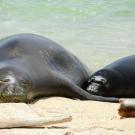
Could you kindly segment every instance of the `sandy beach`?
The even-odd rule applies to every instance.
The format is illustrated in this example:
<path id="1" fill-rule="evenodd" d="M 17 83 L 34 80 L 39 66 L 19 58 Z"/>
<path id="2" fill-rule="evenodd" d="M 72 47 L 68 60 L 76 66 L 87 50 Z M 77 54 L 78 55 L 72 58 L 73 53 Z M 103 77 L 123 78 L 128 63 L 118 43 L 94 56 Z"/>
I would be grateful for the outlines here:
<path id="1" fill-rule="evenodd" d="M 135 132 L 135 118 L 129 118 L 121 119 L 118 113 L 119 104 L 115 103 L 109 103 L 93 101 L 86 101 L 74 100 L 65 98 L 57 97 L 52 97 L 54 98 L 42 99 L 32 104 L 27 105 L 35 112 L 45 117 L 57 115 L 57 114 L 70 115 L 72 116 L 72 121 L 58 124 L 54 124 L 40 128 L 21 128 L 1 129 L 0 131 L 0 135 L 6 134 L 7 135 L 29 135 L 27 134 L 34 135 L 109 135 L 107 134 L 112 135 L 116 134 L 121 135 L 133 135 Z"/>

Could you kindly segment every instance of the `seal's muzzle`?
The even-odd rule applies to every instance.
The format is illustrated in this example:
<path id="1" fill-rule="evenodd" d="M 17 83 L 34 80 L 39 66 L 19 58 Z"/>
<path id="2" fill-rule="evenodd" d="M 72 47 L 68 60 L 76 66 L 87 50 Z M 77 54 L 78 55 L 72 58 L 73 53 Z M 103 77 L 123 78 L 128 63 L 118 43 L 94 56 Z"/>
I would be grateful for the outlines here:
<path id="1" fill-rule="evenodd" d="M 100 76 L 94 76 L 90 78 L 88 82 L 89 84 L 86 90 L 91 93 L 96 93 L 94 94 L 98 93 L 101 88 L 104 87 L 107 82 L 107 81 L 104 77 Z"/>
<path id="2" fill-rule="evenodd" d="M 98 92 L 99 86 L 100 88 L 99 84 L 95 83 L 93 83 L 87 87 L 87 91 L 94 92 Z"/>
<path id="3" fill-rule="evenodd" d="M 26 89 L 27 91 L 27 86 L 22 85 L 22 83 L 13 76 L 9 75 L 7 76 L 1 80 L 0 81 L 0 102 L 27 102 L 27 96 Z"/>

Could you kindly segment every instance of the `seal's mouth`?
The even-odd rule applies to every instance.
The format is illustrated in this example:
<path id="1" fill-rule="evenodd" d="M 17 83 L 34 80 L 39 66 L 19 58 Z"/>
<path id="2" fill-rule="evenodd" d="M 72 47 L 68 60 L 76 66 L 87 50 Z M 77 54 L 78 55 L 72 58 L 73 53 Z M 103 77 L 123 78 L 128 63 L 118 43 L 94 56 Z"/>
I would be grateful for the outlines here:
<path id="1" fill-rule="evenodd" d="M 7 96 L 9 95 L 6 96 L 0 95 L 0 103 L 6 103 L 13 102 L 17 103 L 22 102 L 28 102 L 26 97 L 22 96 L 15 96 L 17 95 L 13 96 Z"/>
<path id="2" fill-rule="evenodd" d="M 97 93 L 100 86 L 100 85 L 96 83 L 94 83 L 90 84 L 87 88 L 87 92 L 88 91 L 92 93 Z"/>

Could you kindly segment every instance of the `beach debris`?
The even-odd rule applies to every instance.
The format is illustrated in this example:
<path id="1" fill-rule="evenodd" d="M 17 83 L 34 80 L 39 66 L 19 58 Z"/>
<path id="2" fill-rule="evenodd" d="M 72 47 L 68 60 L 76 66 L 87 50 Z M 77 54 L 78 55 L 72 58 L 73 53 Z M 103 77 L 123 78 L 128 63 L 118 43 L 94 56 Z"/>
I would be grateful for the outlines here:
<path id="1" fill-rule="evenodd" d="M 45 127 L 45 126 L 59 123 L 70 122 L 72 119 L 73 118 L 69 115 L 58 114 L 54 116 L 48 116 L 44 117 L 39 114 L 38 114 L 34 111 L 33 111 L 31 107 L 24 103 L 2 103 L 4 104 L 0 104 L 0 128 L 5 128 L 22 127 Z"/>
<path id="2" fill-rule="evenodd" d="M 120 101 L 120 106 L 118 110 L 118 113 L 122 118 L 127 117 L 135 117 L 135 99 L 129 99 L 131 98 L 127 99 L 129 98 L 125 99 L 120 99 L 119 103 Z"/>

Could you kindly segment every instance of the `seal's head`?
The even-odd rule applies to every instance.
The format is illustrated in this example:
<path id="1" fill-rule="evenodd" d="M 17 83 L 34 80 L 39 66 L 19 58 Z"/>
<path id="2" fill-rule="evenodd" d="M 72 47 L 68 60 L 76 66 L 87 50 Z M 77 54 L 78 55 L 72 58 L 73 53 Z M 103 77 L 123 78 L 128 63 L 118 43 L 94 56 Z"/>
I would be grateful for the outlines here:
<path id="1" fill-rule="evenodd" d="M 4 69 L 0 69 L 0 102 L 28 102 L 28 100 L 27 95 L 29 90 L 31 86 L 30 78 L 29 80 L 28 77 L 22 72 L 15 70 L 8 69 L 6 68 L 2 68 Z"/>
<path id="2" fill-rule="evenodd" d="M 89 84 L 87 88 L 86 89 L 89 93 L 102 96 L 112 96 L 114 95 L 114 91 L 116 95 L 117 93 L 116 94 L 119 84 L 118 85 L 119 81 L 116 81 L 119 79 L 118 75 L 119 74 L 112 70 L 107 70 L 101 69 L 103 70 L 100 70 L 95 73 L 89 78 L 88 83 Z"/>

